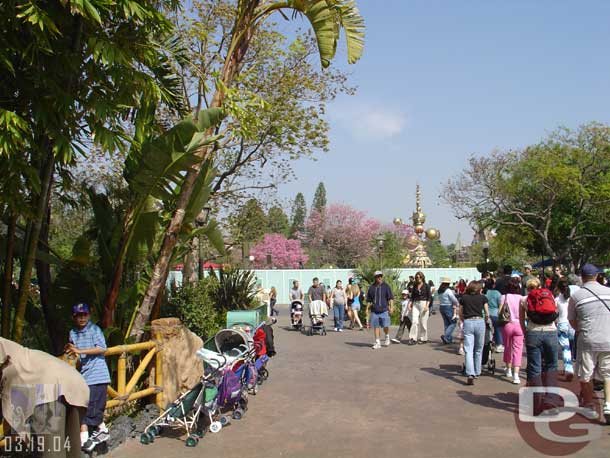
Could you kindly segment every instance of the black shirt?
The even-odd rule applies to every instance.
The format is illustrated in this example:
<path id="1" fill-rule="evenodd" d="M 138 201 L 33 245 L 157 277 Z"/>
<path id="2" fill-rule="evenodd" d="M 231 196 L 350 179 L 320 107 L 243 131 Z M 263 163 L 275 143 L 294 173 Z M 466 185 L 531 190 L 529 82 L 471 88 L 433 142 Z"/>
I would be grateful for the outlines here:
<path id="1" fill-rule="evenodd" d="M 413 287 L 411 294 L 411 300 L 415 302 L 416 301 L 422 301 L 431 302 L 430 286 L 428 284 L 424 283 L 419 290 L 415 284 Z"/>
<path id="2" fill-rule="evenodd" d="M 464 319 L 473 318 L 482 318 L 483 314 L 484 306 L 487 302 L 486 296 L 479 294 L 464 294 L 459 301 L 462 306 Z"/>

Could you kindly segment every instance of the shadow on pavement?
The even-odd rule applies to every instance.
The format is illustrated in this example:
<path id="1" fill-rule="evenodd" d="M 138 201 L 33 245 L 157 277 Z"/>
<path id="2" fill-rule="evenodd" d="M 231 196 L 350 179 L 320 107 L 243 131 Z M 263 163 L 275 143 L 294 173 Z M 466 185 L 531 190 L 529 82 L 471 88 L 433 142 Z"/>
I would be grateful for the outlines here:
<path id="1" fill-rule="evenodd" d="M 460 385 L 466 385 L 466 378 L 460 374 L 462 369 L 461 365 L 441 365 L 437 368 L 434 367 L 422 368 L 420 370 L 452 381 Z"/>
<path id="2" fill-rule="evenodd" d="M 464 400 L 473 404 L 494 409 L 507 411 L 513 413 L 516 411 L 518 400 L 518 393 L 505 392 L 503 393 L 497 393 L 494 395 L 478 395 L 468 391 L 457 391 L 456 394 Z"/>
<path id="3" fill-rule="evenodd" d="M 358 347 L 366 347 L 370 348 L 372 347 L 372 343 L 360 342 L 343 342 L 347 345 Z"/>

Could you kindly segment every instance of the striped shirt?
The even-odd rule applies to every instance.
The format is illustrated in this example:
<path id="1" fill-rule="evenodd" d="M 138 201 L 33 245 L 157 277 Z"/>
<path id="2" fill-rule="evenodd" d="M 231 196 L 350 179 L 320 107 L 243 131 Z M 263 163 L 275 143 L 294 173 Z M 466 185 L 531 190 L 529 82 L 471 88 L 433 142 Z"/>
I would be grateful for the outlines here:
<path id="1" fill-rule="evenodd" d="M 87 355 L 81 354 L 81 373 L 88 385 L 105 384 L 110 383 L 110 376 L 104 355 Z M 86 326 L 82 329 L 73 328 L 70 332 L 69 337 L 74 346 L 79 349 L 84 349 L 101 348 L 105 350 L 107 348 L 105 339 L 101 329 L 96 325 L 89 321 Z"/>
<path id="2" fill-rule="evenodd" d="M 610 288 L 601 285 L 595 281 L 591 281 L 584 284 L 582 288 L 572 294 L 569 300 L 568 307 L 568 320 L 577 322 L 578 338 L 578 348 L 587 351 L 610 351 L 610 308 Z"/>

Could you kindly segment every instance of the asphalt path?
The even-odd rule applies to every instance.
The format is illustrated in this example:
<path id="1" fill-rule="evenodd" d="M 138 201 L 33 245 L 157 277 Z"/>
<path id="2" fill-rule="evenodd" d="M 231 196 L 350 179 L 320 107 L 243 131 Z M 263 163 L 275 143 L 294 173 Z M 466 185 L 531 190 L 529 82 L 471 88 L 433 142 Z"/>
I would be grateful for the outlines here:
<path id="1" fill-rule="evenodd" d="M 256 396 L 250 397 L 249 410 L 242 420 L 234 422 L 217 434 L 208 433 L 195 448 L 186 448 L 182 439 L 177 437 L 162 437 L 146 447 L 134 439 L 110 454 L 110 458 L 185 458 L 210 456 L 219 457 L 392 457 L 396 456 L 427 457 L 532 457 L 570 455 L 579 457 L 606 458 L 610 456 L 610 426 L 593 425 L 598 439 L 582 442 L 577 452 L 574 445 L 541 440 L 532 423 L 523 423 L 516 420 L 519 387 L 511 384 L 499 374 L 491 375 L 485 373 L 470 387 L 459 373 L 463 360 L 456 352 L 457 347 L 441 345 L 442 320 L 439 314 L 431 316 L 429 322 L 431 342 L 425 345 L 394 345 L 374 351 L 372 331 L 333 332 L 331 320 L 327 321 L 328 336 L 309 336 L 288 329 L 287 306 L 280 306 L 280 318 L 275 327 L 275 337 L 278 354 L 269 363 L 270 376 Z M 501 355 L 495 355 L 498 368 L 502 367 Z"/>

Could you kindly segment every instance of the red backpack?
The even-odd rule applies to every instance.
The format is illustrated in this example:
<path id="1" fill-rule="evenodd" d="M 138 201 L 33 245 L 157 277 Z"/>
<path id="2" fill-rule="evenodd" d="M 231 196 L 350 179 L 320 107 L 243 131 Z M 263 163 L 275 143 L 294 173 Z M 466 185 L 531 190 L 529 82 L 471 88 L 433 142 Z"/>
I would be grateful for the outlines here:
<path id="1" fill-rule="evenodd" d="M 528 294 L 527 299 L 528 308 L 527 313 L 528 319 L 537 324 L 545 325 L 554 322 L 558 316 L 556 303 L 551 291 L 545 288 L 538 288 L 533 290 Z"/>

